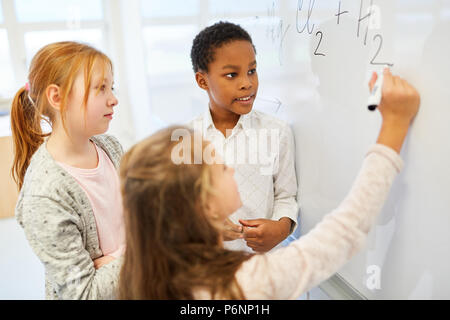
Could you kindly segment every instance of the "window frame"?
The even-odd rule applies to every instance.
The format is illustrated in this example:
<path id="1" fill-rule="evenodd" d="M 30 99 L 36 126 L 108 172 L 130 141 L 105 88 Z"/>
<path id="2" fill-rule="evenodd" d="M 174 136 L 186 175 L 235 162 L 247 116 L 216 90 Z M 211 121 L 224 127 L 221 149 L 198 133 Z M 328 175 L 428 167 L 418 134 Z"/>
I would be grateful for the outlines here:
<path id="1" fill-rule="evenodd" d="M 26 45 L 25 44 L 25 36 L 27 32 L 42 31 L 60 31 L 71 30 L 67 26 L 67 22 L 56 21 L 36 22 L 19 22 L 16 13 L 15 0 L 0 0 L 0 4 L 3 10 L 3 22 L 0 27 L 6 31 L 8 39 L 10 59 L 12 64 L 13 72 L 15 77 L 14 81 L 16 86 L 20 86 L 21 82 L 27 78 L 28 71 Z M 108 0 L 101 0 L 103 9 L 103 20 L 97 20 L 82 21 L 79 28 L 73 30 L 98 29 L 102 32 L 102 44 L 106 51 L 110 49 L 108 33 L 107 18 L 107 12 Z M 3 104 L 10 102 L 13 97 L 6 97 L 6 99 L 0 99 L 0 109 L 4 109 Z"/>
<path id="2" fill-rule="evenodd" d="M 131 17 L 137 15 L 139 10 L 136 5 L 138 0 L 102 0 L 103 16 L 101 20 L 83 21 L 73 30 L 98 29 L 102 32 L 102 46 L 104 51 L 114 62 L 114 74 L 116 86 L 116 94 L 120 99 L 120 115 L 110 128 L 120 140 L 125 150 L 138 140 L 149 135 L 150 129 L 147 122 L 142 120 L 148 119 L 151 115 L 151 108 L 147 92 L 142 93 L 139 86 L 146 87 L 146 78 L 136 75 L 134 63 L 144 64 L 143 59 L 136 62 L 136 52 L 139 48 L 140 43 L 136 43 L 136 39 L 131 42 L 125 35 L 128 31 L 133 34 L 141 32 L 132 22 L 133 27 L 129 26 Z M 0 0 L 2 8 L 4 21 L 1 25 L 6 31 L 8 39 L 10 58 L 14 76 L 14 87 L 19 88 L 25 84 L 28 74 L 28 70 L 25 40 L 25 33 L 32 31 L 63 31 L 68 30 L 66 22 L 60 22 L 56 21 L 32 23 L 20 23 L 16 17 L 14 0 Z M 9 112 L 14 94 L 10 97 L 0 98 L 0 111 Z M 144 106 L 148 108 L 137 108 L 132 106 Z M 138 26 L 141 21 L 135 21 Z"/>
<path id="3" fill-rule="evenodd" d="M 119 110 L 124 110 L 119 119 L 121 135 L 130 141 L 146 137 L 158 123 L 149 125 L 147 120 L 155 116 L 151 95 L 152 90 L 157 90 L 161 87 L 173 84 L 174 80 L 173 73 L 166 76 L 162 75 L 160 81 L 150 81 L 150 74 L 141 66 L 147 66 L 150 56 L 145 49 L 143 39 L 143 29 L 148 26 L 174 26 L 186 24 L 197 26 L 198 31 L 210 24 L 211 20 L 216 20 L 248 18 L 258 14 L 262 16 L 267 15 L 267 11 L 240 14 L 212 13 L 209 0 L 199 0 L 199 11 L 195 15 L 180 17 L 144 17 L 141 7 L 141 0 L 102 0 L 103 15 L 101 20 L 82 21 L 74 30 L 95 29 L 100 30 L 102 34 L 102 48 L 114 62 L 114 69 L 117 93 L 120 97 L 120 104 L 126 107 Z M 62 31 L 70 29 L 65 22 L 56 21 L 25 23 L 19 22 L 15 10 L 15 0 L 0 0 L 3 11 L 4 22 L 0 26 L 6 30 L 8 36 L 10 57 L 15 81 L 14 87 L 20 88 L 26 82 L 28 71 L 25 37 L 26 32 L 39 31 Z M 8 111 L 13 97 L 9 97 L 0 101 L 0 109 Z M 184 85 L 189 81 L 193 81 L 194 77 L 190 69 L 190 75 L 175 85 Z M 285 2 L 280 2 L 280 10 L 286 9 Z"/>
<path id="4" fill-rule="evenodd" d="M 262 10 L 249 13 L 239 13 L 237 14 L 233 13 L 229 15 L 225 14 L 213 14 L 210 10 L 210 0 L 199 0 L 199 11 L 197 15 L 175 17 L 171 16 L 161 17 L 146 17 L 140 12 L 140 17 L 142 20 L 142 34 L 145 27 L 163 26 L 167 26 L 188 25 L 186 24 L 196 25 L 198 32 L 209 25 L 211 20 L 217 20 L 233 18 L 234 19 L 245 19 L 253 17 L 257 15 L 263 16 L 267 15 L 267 9 Z M 146 73 L 149 84 L 149 88 L 153 89 L 157 89 L 161 87 L 165 87 L 171 84 L 176 84 L 185 85 L 189 82 L 181 79 L 184 77 L 178 77 L 174 81 L 173 74 L 162 75 L 158 75 L 158 81 L 150 81 L 151 76 L 146 70 Z M 277 4 L 280 10 L 284 11 L 289 10 L 288 4 L 283 1 L 283 2 Z M 148 52 L 145 50 L 146 63 L 148 63 L 150 57 Z M 138 0 L 141 2 L 146 0 Z M 146 69 L 148 69 L 146 64 Z"/>

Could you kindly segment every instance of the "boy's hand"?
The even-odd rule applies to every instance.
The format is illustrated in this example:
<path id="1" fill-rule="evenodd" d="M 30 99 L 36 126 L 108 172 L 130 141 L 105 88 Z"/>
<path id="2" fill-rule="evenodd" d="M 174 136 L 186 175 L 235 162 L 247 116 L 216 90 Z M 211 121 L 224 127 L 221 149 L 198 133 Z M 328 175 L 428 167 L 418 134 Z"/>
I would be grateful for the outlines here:
<path id="1" fill-rule="evenodd" d="M 235 240 L 241 238 L 243 238 L 243 226 L 238 225 L 233 223 L 229 218 L 227 218 L 224 223 L 224 227 L 223 234 L 224 241 L 230 241 Z"/>
<path id="2" fill-rule="evenodd" d="M 115 258 L 111 256 L 103 256 L 94 260 L 93 259 L 95 269 L 98 269 L 107 264 L 115 260 Z"/>
<path id="3" fill-rule="evenodd" d="M 238 220 L 244 227 L 244 239 L 249 247 L 253 249 L 256 252 L 266 252 L 270 250 L 286 238 L 290 232 L 292 221 L 288 217 L 284 217 L 277 221 L 266 219 Z"/>

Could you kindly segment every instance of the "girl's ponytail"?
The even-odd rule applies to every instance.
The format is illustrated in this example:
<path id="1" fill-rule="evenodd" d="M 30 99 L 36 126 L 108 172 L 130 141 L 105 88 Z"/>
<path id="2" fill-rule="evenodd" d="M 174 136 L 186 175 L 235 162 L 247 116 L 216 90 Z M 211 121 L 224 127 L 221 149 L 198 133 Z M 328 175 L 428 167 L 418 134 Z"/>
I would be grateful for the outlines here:
<path id="1" fill-rule="evenodd" d="M 13 178 L 17 184 L 19 191 L 22 187 L 25 173 L 29 165 L 31 157 L 43 142 L 46 135 L 42 134 L 41 123 L 41 115 L 36 105 L 32 100 L 26 87 L 22 87 L 17 93 L 14 98 L 11 109 L 11 125 L 14 150 L 14 158 L 13 165 L 11 170 Z"/>

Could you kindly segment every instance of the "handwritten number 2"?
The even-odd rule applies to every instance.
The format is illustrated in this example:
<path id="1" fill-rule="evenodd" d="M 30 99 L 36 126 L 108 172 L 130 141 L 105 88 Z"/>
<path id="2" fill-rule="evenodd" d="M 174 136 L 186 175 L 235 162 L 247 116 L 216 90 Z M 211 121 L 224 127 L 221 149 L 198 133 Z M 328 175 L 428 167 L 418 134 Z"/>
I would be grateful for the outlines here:
<path id="1" fill-rule="evenodd" d="M 320 34 L 320 37 L 319 42 L 314 52 L 314 55 L 325 56 L 325 54 L 318 52 L 317 52 L 319 48 L 322 41 L 323 35 L 324 34 L 320 31 L 317 31 L 316 34 L 316 36 Z"/>
<path id="2" fill-rule="evenodd" d="M 379 46 L 377 50 L 377 51 L 372 59 L 370 63 L 373 65 L 387 65 L 391 67 L 394 66 L 392 65 L 394 64 L 385 62 L 386 63 L 380 62 L 375 62 L 375 60 L 379 54 L 381 50 L 383 42 L 383 39 L 381 35 L 380 34 L 376 34 L 373 39 L 375 41 L 378 37 L 380 40 Z"/>

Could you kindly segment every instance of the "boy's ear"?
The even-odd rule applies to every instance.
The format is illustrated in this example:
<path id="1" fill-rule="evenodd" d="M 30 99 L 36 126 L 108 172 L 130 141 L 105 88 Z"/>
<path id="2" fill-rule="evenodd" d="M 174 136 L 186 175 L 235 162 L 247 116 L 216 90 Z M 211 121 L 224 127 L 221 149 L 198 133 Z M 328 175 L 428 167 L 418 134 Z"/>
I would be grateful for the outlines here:
<path id="1" fill-rule="evenodd" d="M 202 72 L 198 71 L 197 73 L 196 71 L 195 78 L 198 85 L 201 89 L 208 90 L 208 83 L 206 78 L 206 74 Z"/>
<path id="2" fill-rule="evenodd" d="M 56 84 L 52 84 L 48 86 L 46 90 L 46 94 L 47 100 L 52 108 L 57 109 L 59 112 L 61 105 L 61 95 L 59 86 L 55 85 Z"/>

